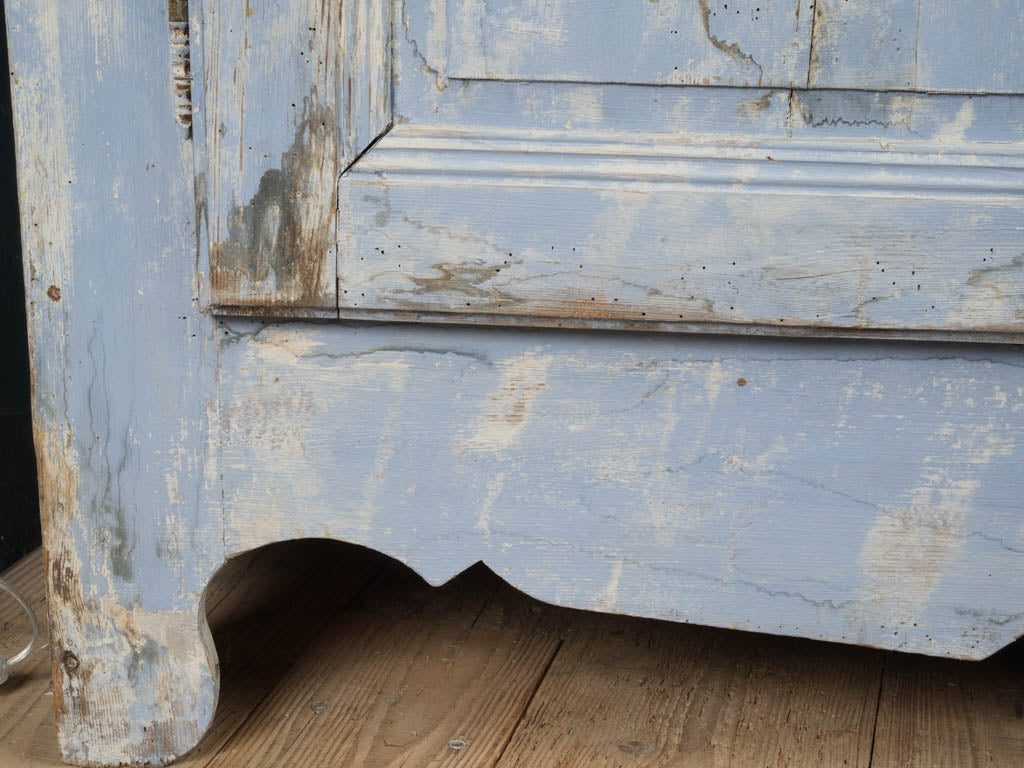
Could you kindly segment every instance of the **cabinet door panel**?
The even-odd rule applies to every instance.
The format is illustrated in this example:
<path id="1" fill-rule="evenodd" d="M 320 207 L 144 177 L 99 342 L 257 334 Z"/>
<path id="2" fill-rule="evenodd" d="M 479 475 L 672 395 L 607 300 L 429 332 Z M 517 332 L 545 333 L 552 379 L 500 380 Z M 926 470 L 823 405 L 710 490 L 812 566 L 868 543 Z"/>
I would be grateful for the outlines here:
<path id="1" fill-rule="evenodd" d="M 1013 55 L 1005 75 L 993 64 L 957 67 L 938 31 L 962 25 L 961 50 L 985 44 L 981 31 L 1005 25 L 1004 45 L 1015 36 L 1017 11 L 991 0 L 992 17 L 970 13 L 944 0 L 921 0 L 920 8 L 891 0 L 881 10 L 859 3 L 819 2 L 813 28 L 805 0 L 766 5 L 689 0 L 579 3 L 523 0 L 407 0 L 393 5 L 385 0 L 356 0 L 332 7 L 310 0 L 231 5 L 203 0 L 201 111 L 196 132 L 206 171 L 198 186 L 208 241 L 212 306 L 219 312 L 340 318 L 814 335 L 858 335 L 1018 342 L 1024 339 L 1024 231 L 1018 214 L 1024 201 L 1024 100 L 1012 95 L 921 95 L 897 90 L 979 76 L 1015 81 Z M 806 89 L 809 66 L 828 89 Z"/>
<path id="2" fill-rule="evenodd" d="M 810 82 L 811 87 L 911 90 L 974 93 L 1024 93 L 1024 5 L 1018 0 L 980 0 L 968 3 L 957 0 L 817 0 Z"/>
<path id="3" fill-rule="evenodd" d="M 584 3 L 567 1 L 540 3 L 533 0 L 418 0 L 407 4 L 407 15 L 427 23 L 427 64 L 448 78 L 673 84 L 699 84 L 749 86 L 806 85 L 811 23 L 809 0 L 665 0 L 637 3 L 606 0 Z"/>

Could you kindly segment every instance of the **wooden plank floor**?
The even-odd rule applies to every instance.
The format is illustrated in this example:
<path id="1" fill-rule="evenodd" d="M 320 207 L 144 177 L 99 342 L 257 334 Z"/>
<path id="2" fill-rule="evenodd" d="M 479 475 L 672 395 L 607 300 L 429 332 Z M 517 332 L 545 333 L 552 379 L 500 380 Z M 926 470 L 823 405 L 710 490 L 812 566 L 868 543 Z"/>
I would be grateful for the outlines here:
<path id="1" fill-rule="evenodd" d="M 223 686 L 215 723 L 199 747 L 177 765 L 197 767 L 456 766 L 508 768 L 515 766 L 656 766 L 668 768 L 808 766 L 959 768 L 969 766 L 1024 767 L 1024 651 L 1017 645 L 982 663 L 955 662 L 797 640 L 553 608 L 516 592 L 483 566 L 474 567 L 440 589 L 432 589 L 400 564 L 366 550 L 325 540 L 274 545 L 231 561 L 212 583 L 207 606 L 222 664 Z M 0 687 L 0 767 L 58 766 L 47 649 L 43 646 Z M 43 615 L 42 554 L 36 552 L 5 573 Z M 0 650 L 12 654 L 24 637 L 25 625 L 13 602 L 0 595 Z"/>

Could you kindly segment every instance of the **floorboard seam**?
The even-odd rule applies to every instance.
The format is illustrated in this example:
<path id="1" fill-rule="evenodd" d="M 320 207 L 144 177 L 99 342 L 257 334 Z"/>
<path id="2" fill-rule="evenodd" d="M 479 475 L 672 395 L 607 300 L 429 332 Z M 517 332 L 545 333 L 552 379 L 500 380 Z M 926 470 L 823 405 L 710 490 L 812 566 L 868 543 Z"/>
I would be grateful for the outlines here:
<path id="1" fill-rule="evenodd" d="M 885 679 L 886 661 L 886 656 L 883 656 L 881 662 L 879 686 L 874 719 L 873 723 L 869 753 L 869 760 L 867 768 L 873 768 L 878 724 Z"/>
<path id="2" fill-rule="evenodd" d="M 550 658 L 544 668 L 535 685 L 517 718 L 493 764 L 494 767 L 500 765 L 511 742 L 523 721 L 554 662 L 561 650 L 565 642 L 564 638 L 559 638 L 558 642 Z"/>

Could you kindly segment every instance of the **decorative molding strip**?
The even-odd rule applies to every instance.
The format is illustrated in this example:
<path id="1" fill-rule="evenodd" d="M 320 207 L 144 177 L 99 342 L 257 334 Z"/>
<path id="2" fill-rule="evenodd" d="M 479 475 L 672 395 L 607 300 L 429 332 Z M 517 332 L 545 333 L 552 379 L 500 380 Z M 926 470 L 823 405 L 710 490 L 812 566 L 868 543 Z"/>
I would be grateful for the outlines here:
<path id="1" fill-rule="evenodd" d="M 997 144 L 976 145 L 910 141 L 881 146 L 878 142 L 822 140 L 758 141 L 756 137 L 688 136 L 601 132 L 502 130 L 403 125 L 392 130 L 349 172 L 351 176 L 383 176 L 393 183 L 465 184 L 468 176 L 481 183 L 515 186 L 606 188 L 641 191 L 657 188 L 719 188 L 739 193 L 903 197 L 938 199 L 986 198 L 1009 199 L 1024 196 L 1024 146 Z"/>
<path id="2" fill-rule="evenodd" d="M 771 140 L 743 137 L 426 127 L 398 125 L 342 177 L 339 189 L 339 317 L 425 320 L 444 316 L 450 322 L 630 328 L 643 323 L 653 330 L 783 333 L 790 335 L 866 335 L 893 338 L 1020 339 L 1024 325 L 1024 231 L 1020 217 L 1024 195 L 1024 146 L 951 142 L 875 142 L 851 140 Z"/>

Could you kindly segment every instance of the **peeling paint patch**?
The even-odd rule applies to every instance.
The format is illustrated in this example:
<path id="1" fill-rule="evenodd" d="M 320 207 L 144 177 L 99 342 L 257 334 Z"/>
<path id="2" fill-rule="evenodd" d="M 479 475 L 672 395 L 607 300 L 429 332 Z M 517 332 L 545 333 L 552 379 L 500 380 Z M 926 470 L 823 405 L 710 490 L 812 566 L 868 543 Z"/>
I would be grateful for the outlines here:
<path id="1" fill-rule="evenodd" d="M 476 529 L 480 531 L 486 536 L 491 536 L 491 528 L 490 524 L 492 511 L 496 500 L 501 493 L 504 487 L 505 477 L 504 473 L 498 473 L 487 481 L 487 492 L 483 503 L 480 508 L 476 525 Z"/>
<path id="2" fill-rule="evenodd" d="M 179 123 L 188 128 L 191 138 L 192 112 L 191 55 L 188 0 L 167 0 L 170 35 L 171 59 L 171 84 L 174 91 L 177 106 L 176 117 Z"/>
<path id="3" fill-rule="evenodd" d="M 950 144 L 962 143 L 965 139 L 966 133 L 974 123 L 975 115 L 973 101 L 969 99 L 964 101 L 955 118 L 937 132 L 936 139 L 940 142 Z"/>
<path id="4" fill-rule="evenodd" d="M 768 110 L 771 104 L 772 96 L 772 92 L 767 92 L 760 98 L 743 102 L 739 105 L 739 112 L 742 116 L 751 118 L 759 116 Z"/>
<path id="5" fill-rule="evenodd" d="M 590 609 L 603 612 L 614 612 L 619 602 L 619 589 L 624 566 L 624 562 L 621 558 L 617 560 L 613 566 L 607 582 L 603 589 L 597 594 Z"/>
<path id="6" fill-rule="evenodd" d="M 327 259 L 334 231 L 330 221 L 337 206 L 337 194 L 331 178 L 337 163 L 337 121 L 333 110 L 320 104 L 315 92 L 304 100 L 302 115 L 290 149 L 281 156 L 280 168 L 267 170 L 260 179 L 257 191 L 245 205 L 232 204 L 227 217 L 227 238 L 211 244 L 211 276 L 215 293 L 229 296 L 253 293 L 255 302 L 273 303 L 276 296 L 294 297 L 295 303 L 308 306 L 318 304 L 326 271 L 334 267 Z"/>
<path id="7" fill-rule="evenodd" d="M 1012 455 L 1015 445 L 1013 438 L 999 434 L 993 422 L 959 429 L 947 421 L 936 429 L 930 441 L 943 445 L 942 461 L 924 458 L 919 480 L 908 492 L 906 505 L 882 509 L 866 537 L 860 555 L 862 582 L 868 594 L 858 610 L 865 621 L 882 625 L 899 623 L 912 624 L 921 620 L 931 598 L 966 543 L 969 531 L 968 524 L 973 512 L 972 498 L 982 485 L 975 474 L 995 459 Z"/>
<path id="8" fill-rule="evenodd" d="M 711 11 L 707 0 L 699 0 L 701 12 L 701 18 L 705 35 L 710 43 L 719 50 L 731 56 L 756 68 L 759 74 L 757 83 L 760 87 L 764 80 L 764 69 L 751 55 L 743 51 L 737 43 L 732 43 L 722 40 L 713 33 L 711 27 Z"/>

